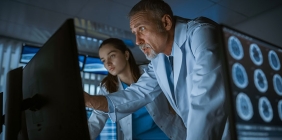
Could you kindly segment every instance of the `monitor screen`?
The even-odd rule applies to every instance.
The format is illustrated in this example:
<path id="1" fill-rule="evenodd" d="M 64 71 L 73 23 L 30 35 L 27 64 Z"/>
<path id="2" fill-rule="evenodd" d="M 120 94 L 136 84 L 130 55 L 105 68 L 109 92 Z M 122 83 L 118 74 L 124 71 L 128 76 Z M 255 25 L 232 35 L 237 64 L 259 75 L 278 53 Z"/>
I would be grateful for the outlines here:
<path id="1" fill-rule="evenodd" d="M 80 71 L 82 71 L 84 66 L 86 56 L 81 54 L 79 54 L 78 57 L 78 59 Z"/>
<path id="2" fill-rule="evenodd" d="M 88 72 L 98 74 L 107 75 L 108 73 L 107 69 L 105 68 L 103 63 L 100 59 L 100 58 L 97 57 L 87 56 L 85 62 L 84 68 L 83 70 L 84 72 Z"/>
<path id="3" fill-rule="evenodd" d="M 126 45 L 127 46 L 131 48 L 135 47 L 135 43 L 130 39 L 122 39 L 122 40 Z"/>
<path id="4" fill-rule="evenodd" d="M 238 139 L 266 139 L 271 140 L 282 139 L 282 70 L 281 66 L 282 58 L 282 48 L 279 47 L 239 31 L 226 26 L 222 26 L 222 35 L 224 46 L 224 56 L 227 79 L 227 91 L 231 104 L 231 117 L 230 122 L 234 135 Z"/>
<path id="5" fill-rule="evenodd" d="M 90 139 L 87 121 L 83 92 L 82 83 L 79 69 L 78 58 L 78 53 L 75 34 L 74 21 L 73 19 L 68 19 L 48 40 L 34 56 L 24 68 L 23 71 L 23 99 L 38 97 L 36 101 L 38 103 L 33 111 L 29 109 L 25 111 L 26 123 L 27 131 L 29 140 L 88 140 Z"/>
<path id="6" fill-rule="evenodd" d="M 22 47 L 20 59 L 20 63 L 28 63 L 38 51 L 40 48 L 41 47 L 29 45 L 25 44 L 23 44 Z"/>
<path id="7" fill-rule="evenodd" d="M 20 59 L 20 63 L 22 63 L 27 64 L 39 50 L 40 48 L 40 47 L 24 44 L 23 43 Z M 82 54 L 78 54 L 78 59 L 80 70 L 82 70 L 84 65 L 85 58 L 86 56 Z"/>

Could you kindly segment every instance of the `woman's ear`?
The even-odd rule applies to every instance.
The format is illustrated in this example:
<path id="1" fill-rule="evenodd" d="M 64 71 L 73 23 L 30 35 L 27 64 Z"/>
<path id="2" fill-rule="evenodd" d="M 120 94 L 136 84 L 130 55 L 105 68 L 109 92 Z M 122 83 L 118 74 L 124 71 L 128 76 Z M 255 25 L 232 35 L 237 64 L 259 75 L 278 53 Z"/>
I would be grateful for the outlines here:
<path id="1" fill-rule="evenodd" d="M 125 57 L 128 62 L 129 59 L 129 55 L 130 57 L 129 51 L 125 51 Z"/>
<path id="2" fill-rule="evenodd" d="M 166 30 L 170 30 L 172 28 L 173 20 L 172 22 L 172 17 L 167 14 L 165 14 L 162 18 L 162 22 L 164 27 Z"/>

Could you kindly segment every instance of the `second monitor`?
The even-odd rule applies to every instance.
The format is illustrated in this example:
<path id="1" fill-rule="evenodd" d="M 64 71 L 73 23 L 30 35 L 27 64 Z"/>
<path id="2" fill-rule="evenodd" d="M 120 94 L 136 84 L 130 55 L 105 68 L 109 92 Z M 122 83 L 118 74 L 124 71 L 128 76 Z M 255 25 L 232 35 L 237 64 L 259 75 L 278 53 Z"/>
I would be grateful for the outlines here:
<path id="1" fill-rule="evenodd" d="M 83 94 L 82 82 L 80 75 L 80 71 L 78 61 L 78 53 L 76 41 L 74 23 L 73 19 L 68 19 L 51 37 L 42 47 L 23 69 L 23 98 L 25 99 L 33 97 L 36 95 L 42 99 L 42 107 L 37 110 L 32 111 L 27 109 L 25 113 L 28 136 L 30 140 L 86 140 L 90 140 Z"/>

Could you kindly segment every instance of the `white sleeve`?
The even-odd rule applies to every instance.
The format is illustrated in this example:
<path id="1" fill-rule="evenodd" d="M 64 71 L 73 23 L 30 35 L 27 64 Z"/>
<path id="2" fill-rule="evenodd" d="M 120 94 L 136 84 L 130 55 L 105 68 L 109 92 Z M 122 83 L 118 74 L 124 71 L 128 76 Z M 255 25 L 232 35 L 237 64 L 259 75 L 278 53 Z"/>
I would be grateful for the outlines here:
<path id="1" fill-rule="evenodd" d="M 106 95 L 112 104 L 114 111 L 109 113 L 109 115 L 112 121 L 115 122 L 134 112 L 140 108 L 151 102 L 161 93 L 161 89 L 156 79 L 155 74 L 153 70 L 152 65 L 149 64 L 148 68 L 143 70 L 145 70 L 145 71 L 136 83 L 132 84 L 124 90 L 123 90 L 113 93 Z"/>
<path id="2" fill-rule="evenodd" d="M 108 115 L 106 114 L 98 114 L 93 111 L 89 119 L 88 120 L 89 133 L 91 138 L 91 140 L 95 140 L 96 138 L 101 132 L 104 127 L 106 122 L 108 118 Z"/>
<path id="3" fill-rule="evenodd" d="M 96 138 L 101 132 L 104 127 L 107 120 L 109 118 L 107 114 L 97 110 L 93 110 L 91 115 L 88 120 L 88 124 L 89 132 L 91 140 L 95 140 Z M 101 89 L 99 93 L 97 94 L 101 95 L 105 95 L 108 94 L 105 89 L 106 88 L 101 87 Z"/>

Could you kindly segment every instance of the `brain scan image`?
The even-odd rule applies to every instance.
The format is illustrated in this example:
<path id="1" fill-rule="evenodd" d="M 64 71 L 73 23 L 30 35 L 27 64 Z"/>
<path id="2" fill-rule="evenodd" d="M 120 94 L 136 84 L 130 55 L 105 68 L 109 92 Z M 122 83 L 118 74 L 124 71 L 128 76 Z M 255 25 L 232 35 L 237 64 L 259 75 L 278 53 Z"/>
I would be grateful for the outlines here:
<path id="1" fill-rule="evenodd" d="M 280 75 L 279 74 L 275 74 L 273 77 L 273 84 L 275 92 L 279 95 L 282 96 L 282 79 Z"/>
<path id="2" fill-rule="evenodd" d="M 260 49 L 257 44 L 251 44 L 250 47 L 249 51 L 250 55 L 249 53 L 251 59 L 254 64 L 258 66 L 262 64 L 263 62 L 263 57 Z"/>
<path id="3" fill-rule="evenodd" d="M 235 63 L 232 67 L 232 78 L 236 86 L 240 88 L 245 88 L 248 84 L 248 79 L 247 74 L 244 68 L 241 64 L 237 63 Z"/>
<path id="4" fill-rule="evenodd" d="M 243 49 L 241 43 L 237 37 L 233 36 L 231 36 L 230 38 L 229 36 L 228 43 L 228 49 L 230 54 L 234 59 L 239 60 L 243 58 L 244 54 Z"/>
<path id="5" fill-rule="evenodd" d="M 238 114 L 241 119 L 247 121 L 251 119 L 253 115 L 253 109 L 252 104 L 249 98 L 246 94 L 241 92 L 241 93 L 238 94 L 236 98 L 236 109 Z"/>
<path id="6" fill-rule="evenodd" d="M 272 120 L 273 116 L 273 112 L 272 107 L 269 101 L 266 97 L 261 97 L 259 100 L 258 109 L 259 107 L 259 113 L 262 119 L 266 122 L 270 122 Z"/>
<path id="7" fill-rule="evenodd" d="M 282 122 L 282 101 L 281 99 L 278 103 L 278 110 L 279 116 Z"/>
<path id="8" fill-rule="evenodd" d="M 278 56 L 275 51 L 271 50 L 272 51 L 269 51 L 268 55 L 269 63 L 272 69 L 278 71 L 279 70 L 281 65 L 280 66 L 280 62 Z"/>
<path id="9" fill-rule="evenodd" d="M 268 83 L 265 75 L 261 69 L 256 69 L 254 72 L 254 82 L 257 89 L 261 92 L 265 92 L 268 88 Z"/>

